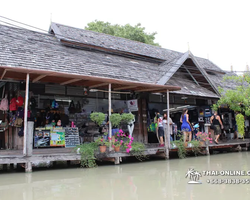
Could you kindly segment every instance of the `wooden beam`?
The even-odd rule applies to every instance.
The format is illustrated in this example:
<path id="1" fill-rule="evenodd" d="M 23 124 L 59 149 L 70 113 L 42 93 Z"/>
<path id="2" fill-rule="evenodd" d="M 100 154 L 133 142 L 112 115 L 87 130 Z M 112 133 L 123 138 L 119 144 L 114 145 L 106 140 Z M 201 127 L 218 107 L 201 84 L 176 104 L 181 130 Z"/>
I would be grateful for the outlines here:
<path id="1" fill-rule="evenodd" d="M 1 77 L 1 81 L 3 79 L 7 71 L 7 69 L 4 69 L 4 71 Z"/>
<path id="2" fill-rule="evenodd" d="M 16 67 L 14 68 L 9 66 L 5 66 L 4 69 L 6 69 L 9 71 L 13 71 L 16 73 L 18 72 L 22 73 L 37 74 L 42 74 L 48 76 L 52 76 L 70 78 L 76 78 L 82 79 L 87 81 L 91 81 L 107 83 L 107 86 L 110 82 L 111 84 L 120 85 L 126 85 L 131 86 L 133 85 L 138 87 L 149 88 L 155 88 L 158 90 L 162 89 L 162 90 L 166 91 L 167 89 L 170 91 L 181 90 L 181 87 L 177 86 L 167 85 L 159 85 L 150 83 L 138 82 L 124 80 L 111 78 L 108 78 L 86 75 L 75 74 L 67 72 L 58 72 L 49 70 L 33 69 L 27 69 L 23 67 Z M 2 67 L 0 66 L 0 68 L 4 68 Z M 23 79 L 18 79 L 21 80 Z"/>
<path id="3" fill-rule="evenodd" d="M 134 88 L 138 86 L 124 86 L 122 87 L 114 88 L 113 90 L 117 91 L 118 90 L 124 90 Z"/>
<path id="4" fill-rule="evenodd" d="M 48 75 L 41 75 L 39 76 L 32 81 L 34 83 L 47 76 Z"/>
<path id="5" fill-rule="evenodd" d="M 159 91 L 160 89 L 159 90 L 155 88 L 148 88 L 146 89 L 136 90 L 136 92 L 140 92 L 153 91 Z"/>
<path id="6" fill-rule="evenodd" d="M 65 85 L 75 82 L 82 80 L 80 79 L 72 79 L 68 81 L 66 81 L 60 84 L 61 85 Z"/>
<path id="7" fill-rule="evenodd" d="M 91 89 L 92 88 L 97 88 L 103 86 L 109 85 L 109 83 L 101 83 L 99 84 L 94 85 L 88 87 Z"/>

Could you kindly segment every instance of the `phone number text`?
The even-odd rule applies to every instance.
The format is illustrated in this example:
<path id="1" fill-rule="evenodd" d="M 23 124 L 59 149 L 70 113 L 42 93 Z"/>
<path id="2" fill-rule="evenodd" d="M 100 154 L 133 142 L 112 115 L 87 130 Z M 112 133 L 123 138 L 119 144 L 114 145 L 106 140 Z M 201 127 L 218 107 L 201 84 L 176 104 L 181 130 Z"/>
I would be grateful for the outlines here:
<path id="1" fill-rule="evenodd" d="M 250 179 L 207 179 L 207 183 L 212 184 L 250 184 Z"/>

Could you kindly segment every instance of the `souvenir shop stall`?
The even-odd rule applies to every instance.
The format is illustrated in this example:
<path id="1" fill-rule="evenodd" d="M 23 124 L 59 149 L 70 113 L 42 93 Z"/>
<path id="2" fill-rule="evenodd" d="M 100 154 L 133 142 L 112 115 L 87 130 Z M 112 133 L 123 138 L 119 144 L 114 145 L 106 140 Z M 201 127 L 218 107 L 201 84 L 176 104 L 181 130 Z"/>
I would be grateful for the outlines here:
<path id="1" fill-rule="evenodd" d="M 106 114 L 106 118 L 107 120 L 108 106 L 108 100 L 105 93 L 97 92 L 92 92 L 88 94 L 70 96 L 64 95 L 33 95 L 32 99 L 36 106 L 30 113 L 35 113 L 34 120 L 35 124 L 34 141 L 34 148 L 51 147 L 74 147 L 84 142 L 91 142 L 104 133 L 103 127 L 100 127 L 90 120 L 90 114 L 93 112 L 102 112 Z M 112 109 L 115 113 L 126 112 L 127 102 L 122 100 L 118 100 L 119 96 L 113 94 Z M 106 124 L 105 120 L 102 125 Z"/>

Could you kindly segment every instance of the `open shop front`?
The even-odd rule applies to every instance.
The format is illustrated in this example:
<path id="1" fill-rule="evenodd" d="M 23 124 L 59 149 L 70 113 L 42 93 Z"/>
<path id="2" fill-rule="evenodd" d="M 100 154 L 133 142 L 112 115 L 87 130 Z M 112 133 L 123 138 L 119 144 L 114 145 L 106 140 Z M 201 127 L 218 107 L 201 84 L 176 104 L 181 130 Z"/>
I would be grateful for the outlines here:
<path id="1" fill-rule="evenodd" d="M 7 97 L 8 102 L 17 97 L 22 96 L 23 102 L 22 111 L 23 115 L 18 115 L 20 107 L 17 107 L 16 112 L 8 111 L 9 118 L 8 123 L 9 127 L 14 127 L 16 121 L 21 121 L 18 128 L 22 133 L 13 135 L 13 137 L 18 137 L 21 144 L 17 149 L 23 149 L 23 154 L 26 155 L 27 136 L 27 121 L 34 121 L 34 133 L 33 144 L 34 148 L 45 147 L 72 147 L 84 142 L 93 141 L 95 137 L 101 134 L 100 128 L 90 120 L 90 114 L 95 111 L 106 113 L 106 115 L 111 115 L 111 110 L 118 113 L 128 112 L 130 100 L 136 100 L 139 107 L 131 112 L 135 115 L 135 124 L 134 133 L 135 137 L 144 141 L 143 137 L 145 133 L 144 125 L 146 126 L 147 115 L 143 114 L 144 110 L 142 107 L 143 102 L 139 95 L 140 93 L 155 92 L 162 92 L 167 93 L 172 90 L 178 90 L 181 88 L 174 86 L 147 84 L 143 83 L 124 81 L 113 79 L 76 75 L 54 72 L 41 71 L 28 69 L 10 68 L 0 68 L 3 82 L 15 85 L 14 93 L 9 93 Z M 109 135 L 111 135 L 111 127 L 109 127 Z M 11 149 L 16 149 L 15 144 Z"/>
<path id="2" fill-rule="evenodd" d="M 189 118 L 192 125 L 199 124 L 199 129 L 194 130 L 197 131 L 209 132 L 210 122 L 210 117 L 212 116 L 212 112 L 211 105 L 216 102 L 214 99 L 207 99 L 191 96 L 174 95 L 170 93 L 170 97 L 169 99 L 170 105 L 169 114 L 171 119 L 173 123 L 171 127 L 172 131 L 172 140 L 179 139 L 178 134 L 181 130 L 181 124 L 180 119 L 184 108 L 188 109 Z M 149 109 L 149 116 L 150 116 L 148 129 L 149 135 L 149 141 L 153 143 L 157 143 L 158 141 L 156 135 L 154 121 L 156 111 L 162 114 L 167 113 L 166 104 L 166 99 L 164 99 L 164 96 L 156 95 L 156 94 L 150 96 L 148 105 Z"/>

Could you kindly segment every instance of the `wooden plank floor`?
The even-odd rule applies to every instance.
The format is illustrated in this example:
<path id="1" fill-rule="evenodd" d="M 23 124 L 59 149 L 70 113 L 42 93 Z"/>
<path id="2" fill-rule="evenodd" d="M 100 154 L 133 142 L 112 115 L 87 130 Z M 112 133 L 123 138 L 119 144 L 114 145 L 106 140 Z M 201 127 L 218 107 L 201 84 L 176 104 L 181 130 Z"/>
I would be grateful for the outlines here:
<path id="1" fill-rule="evenodd" d="M 27 162 L 54 161 L 80 160 L 80 155 L 78 155 L 74 152 L 74 148 L 41 148 L 39 149 L 33 149 L 33 156 L 31 157 L 26 157 L 22 155 L 22 150 L 0 150 L 0 164 L 21 163 Z M 239 145 L 246 146 L 250 144 L 250 139 L 239 139 L 237 140 L 222 141 L 218 144 L 209 144 L 209 149 L 230 148 L 234 147 Z M 145 154 L 148 155 L 153 155 L 157 154 L 160 150 L 160 152 L 164 152 L 165 147 L 159 147 L 159 144 L 147 144 L 146 147 Z M 108 153 L 98 154 L 97 157 L 100 158 L 105 158 L 126 157 L 133 156 L 132 154 L 128 154 L 125 152 L 106 152 Z M 177 151 L 176 147 L 175 149 L 171 149 L 170 152 L 173 151 Z"/>

